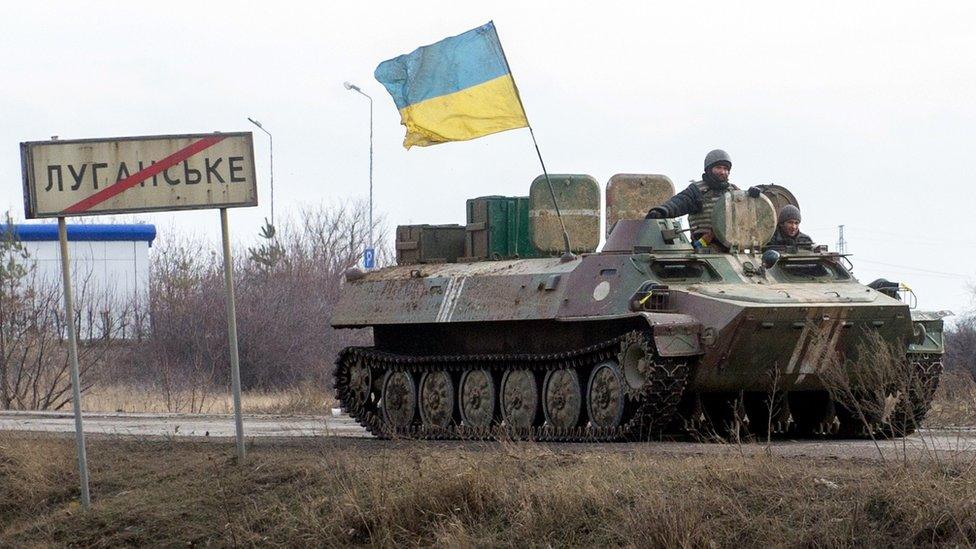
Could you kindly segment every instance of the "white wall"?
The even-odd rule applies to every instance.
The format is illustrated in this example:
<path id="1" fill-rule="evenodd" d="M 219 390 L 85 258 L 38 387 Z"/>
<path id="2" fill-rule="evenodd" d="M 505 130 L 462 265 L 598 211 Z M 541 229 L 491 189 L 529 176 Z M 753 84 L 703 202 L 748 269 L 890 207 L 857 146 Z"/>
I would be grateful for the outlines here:
<path id="1" fill-rule="evenodd" d="M 76 307 L 80 311 L 87 303 L 96 303 L 98 315 L 107 313 L 113 324 L 124 321 L 130 328 L 125 329 L 125 338 L 133 335 L 135 320 L 131 314 L 134 305 L 144 309 L 148 304 L 149 272 L 148 241 L 69 241 L 68 245 Z M 23 245 L 33 261 L 36 274 L 36 284 L 53 284 L 60 289 L 61 275 L 58 241 L 24 241 Z M 80 328 L 82 335 L 92 328 L 101 335 L 101 328 L 96 321 L 95 325 L 84 324 Z M 81 318 L 85 323 L 85 314 Z"/>

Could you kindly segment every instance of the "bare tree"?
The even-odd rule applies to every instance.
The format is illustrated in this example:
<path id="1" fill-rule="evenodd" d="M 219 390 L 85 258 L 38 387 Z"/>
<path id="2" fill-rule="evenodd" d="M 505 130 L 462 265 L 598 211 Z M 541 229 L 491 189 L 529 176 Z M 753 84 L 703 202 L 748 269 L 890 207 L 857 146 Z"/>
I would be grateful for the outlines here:
<path id="1" fill-rule="evenodd" d="M 956 322 L 945 334 L 945 343 L 946 349 L 944 360 L 947 370 L 959 372 L 965 372 L 976 378 L 976 314 L 971 314 Z"/>
<path id="2" fill-rule="evenodd" d="M 200 241 L 184 237 L 175 236 L 158 244 L 152 260 L 148 302 L 151 332 L 143 347 L 145 360 L 137 367 L 163 398 L 168 412 L 202 412 L 209 406 L 219 374 L 219 365 L 226 363 L 226 321 L 224 315 L 221 264 L 214 251 Z"/>
<path id="3" fill-rule="evenodd" d="M 368 235 L 368 211 L 365 203 L 346 203 L 334 207 L 308 207 L 277 228 L 266 226 L 261 231 L 262 242 L 235 257 L 235 278 L 242 385 L 246 388 L 274 388 L 309 381 L 328 387 L 335 355 L 345 345 L 369 342 L 368 330 L 335 332 L 329 324 L 345 271 L 358 263 Z M 214 250 L 195 240 L 184 238 L 160 243 L 154 251 L 150 290 L 152 334 L 148 346 L 149 367 L 164 393 L 185 396 L 187 389 L 229 380 L 222 266 Z M 387 238 L 380 220 L 373 232 L 381 243 Z M 387 248 L 379 249 L 378 261 L 389 261 L 393 254 Z"/>
<path id="4" fill-rule="evenodd" d="M 358 263 L 365 247 L 369 230 L 367 204 L 359 202 L 330 207 L 314 207 L 300 210 L 296 221 L 284 224 L 265 247 L 275 258 L 274 262 L 256 260 L 254 250 L 240 267 L 240 306 L 238 313 L 242 336 L 241 345 L 242 363 L 249 367 L 241 372 L 246 385 L 267 387 L 292 384 L 306 378 L 328 384 L 332 361 L 341 348 L 354 342 L 363 343 L 368 334 L 363 332 L 337 332 L 331 328 L 330 321 L 339 293 L 345 271 Z M 380 220 L 373 233 L 381 243 L 386 240 L 386 233 Z M 388 261 L 392 255 L 388 249 L 380 248 L 379 261 Z"/>
<path id="5" fill-rule="evenodd" d="M 9 217 L 6 231 L 0 240 L 0 352 L 0 409 L 61 409 L 71 401 L 70 366 L 65 338 L 67 321 L 62 308 L 62 292 L 59 283 L 39 277 L 23 245 L 15 239 Z M 91 276 L 75 275 L 76 315 L 72 320 L 78 328 L 78 356 L 83 392 L 92 387 L 97 371 L 116 350 L 115 337 L 126 330 L 126 321 L 131 317 L 125 309 L 132 304 L 119 302 L 107 291 L 97 295 L 90 282 Z"/>
<path id="6" fill-rule="evenodd" d="M 369 330 L 335 332 L 329 324 L 346 270 L 359 263 L 369 232 L 367 203 L 359 202 L 305 208 L 278 229 L 265 226 L 260 244 L 236 255 L 235 266 L 242 380 L 244 388 L 277 388 L 304 382 L 330 387 L 332 361 L 342 346 L 369 343 Z M 98 381 L 100 370 L 106 380 L 148 383 L 162 396 L 168 410 L 196 412 L 208 410 L 219 387 L 229 381 L 229 351 L 227 341 L 222 264 L 216 250 L 199 238 L 178 237 L 159 240 L 153 250 L 148 299 L 145 306 L 124 310 L 95 295 L 85 279 L 76 289 L 76 319 L 79 326 L 81 372 L 85 391 Z M 61 408 L 69 402 L 70 392 L 60 285 L 35 278 L 22 245 L 9 235 L 0 246 L 0 408 Z M 384 242 L 388 236 L 381 219 L 372 227 L 377 242 Z M 378 247 L 377 263 L 383 265 L 394 257 L 389 247 Z M 115 339 L 122 333 L 136 338 L 123 341 Z"/>

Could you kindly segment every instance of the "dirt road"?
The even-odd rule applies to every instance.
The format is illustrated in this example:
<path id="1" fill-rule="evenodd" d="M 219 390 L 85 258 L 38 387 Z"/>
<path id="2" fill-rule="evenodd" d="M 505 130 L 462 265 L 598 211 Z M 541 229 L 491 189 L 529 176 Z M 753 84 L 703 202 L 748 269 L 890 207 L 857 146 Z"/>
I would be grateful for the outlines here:
<path id="1" fill-rule="evenodd" d="M 938 459 L 947 455 L 962 455 L 976 460 L 976 428 L 962 428 L 950 430 L 939 429 L 923 430 L 908 438 L 875 442 L 871 440 L 803 440 L 777 439 L 766 445 L 765 441 L 740 444 L 720 444 L 685 441 L 609 444 L 603 446 L 609 451 L 631 452 L 636 451 L 671 454 L 706 454 L 736 452 L 754 454 L 768 451 L 774 455 L 853 459 L 900 459 L 907 458 Z M 145 438 L 227 439 L 234 436 L 233 417 L 224 415 L 147 414 L 89 413 L 85 415 L 85 430 L 88 435 Z M 363 439 L 369 435 L 348 416 L 289 416 L 251 415 L 244 418 L 245 435 L 254 443 L 270 439 L 297 439 L 303 437 L 337 437 L 347 439 Z M 0 412 L 0 432 L 72 433 L 74 428 L 73 417 L 70 413 L 52 412 L 6 412 Z M 570 452 L 580 448 L 593 448 L 592 444 L 553 444 L 548 446 Z M 485 444 L 466 442 L 425 442 L 421 444 L 453 445 Z M 396 444 L 386 441 L 367 439 L 360 442 L 366 444 Z"/>

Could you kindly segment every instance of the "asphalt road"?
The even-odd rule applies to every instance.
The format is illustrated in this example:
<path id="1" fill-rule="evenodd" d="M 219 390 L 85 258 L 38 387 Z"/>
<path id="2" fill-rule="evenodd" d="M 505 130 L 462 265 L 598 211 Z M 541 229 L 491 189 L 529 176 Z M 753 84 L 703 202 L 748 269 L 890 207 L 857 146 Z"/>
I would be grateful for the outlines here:
<path id="1" fill-rule="evenodd" d="M 160 437 L 197 437 L 230 438 L 236 436 L 233 415 L 192 414 L 156 414 L 86 413 L 83 417 L 85 434 L 132 436 L 137 438 Z M 298 437 L 321 436 L 367 437 L 367 433 L 353 420 L 344 414 L 334 417 L 302 416 L 249 415 L 244 417 L 244 429 L 247 437 Z M 58 412 L 20 412 L 2 411 L 0 415 L 0 431 L 63 432 L 74 432 L 74 421 L 72 413 Z"/>
<path id="2" fill-rule="evenodd" d="M 600 448 L 607 451 L 642 452 L 683 455 L 734 453 L 752 454 L 765 453 L 787 457 L 808 457 L 850 459 L 940 459 L 952 457 L 976 462 L 976 428 L 926 429 L 906 438 L 883 441 L 861 440 L 807 440 L 775 439 L 768 444 L 764 441 L 739 444 L 723 444 L 689 441 L 670 441 L 643 443 L 595 444 L 551 444 L 547 445 L 569 451 Z M 91 436 L 99 436 L 154 439 L 159 438 L 197 440 L 204 439 L 225 440 L 235 436 L 233 417 L 227 415 L 146 414 L 89 413 L 84 416 L 85 433 Z M 362 440 L 369 435 L 348 416 L 289 416 L 251 415 L 244 418 L 245 436 L 254 442 L 277 439 L 297 440 L 303 437 L 332 437 L 360 441 L 371 445 L 400 444 L 392 441 Z M 62 436 L 74 432 L 74 422 L 71 413 L 55 412 L 16 412 L 0 411 L 0 432 L 20 432 L 49 433 Z M 415 444 L 459 445 L 486 444 L 482 442 L 419 442 Z"/>

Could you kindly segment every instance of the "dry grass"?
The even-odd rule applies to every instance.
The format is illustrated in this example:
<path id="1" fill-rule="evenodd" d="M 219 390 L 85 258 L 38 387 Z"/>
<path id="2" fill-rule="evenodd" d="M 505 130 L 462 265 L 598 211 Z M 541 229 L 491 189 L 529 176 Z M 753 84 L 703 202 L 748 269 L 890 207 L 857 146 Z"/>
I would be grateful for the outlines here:
<path id="1" fill-rule="evenodd" d="M 260 414 L 282 414 L 327 415 L 337 404 L 331 391 L 310 385 L 270 391 L 247 391 L 242 394 L 242 402 L 245 413 Z M 933 399 L 932 410 L 926 417 L 926 427 L 976 427 L 976 383 L 967 372 L 945 372 Z M 113 412 L 164 413 L 169 411 L 160 392 L 153 388 L 135 385 L 97 385 L 83 395 L 83 410 L 90 412 Z M 230 392 L 217 392 L 211 394 L 203 407 L 205 413 L 233 413 L 233 407 Z M 182 400 L 187 401 L 191 398 L 187 395 Z"/>
<path id="2" fill-rule="evenodd" d="M 242 394 L 242 402 L 245 413 L 258 414 L 280 414 L 327 415 L 337 403 L 331 391 L 316 385 L 306 384 L 295 387 L 264 391 L 247 391 Z M 926 417 L 925 426 L 935 428 L 976 427 L 976 381 L 966 372 L 949 371 L 944 373 L 933 399 L 932 408 Z M 83 407 L 86 412 L 166 413 L 172 411 L 183 412 L 189 410 L 183 409 L 173 410 L 169 409 L 161 391 L 151 386 L 131 384 L 98 384 L 83 395 Z M 217 392 L 208 392 L 202 407 L 203 413 L 215 413 L 228 414 L 234 412 L 230 391 Z M 193 397 L 186 393 L 177 401 L 189 403 Z"/>
<path id="3" fill-rule="evenodd" d="M 82 401 L 84 410 L 90 412 L 165 413 L 199 411 L 203 413 L 226 414 L 233 413 L 233 401 L 229 391 L 213 392 L 179 395 L 168 404 L 162 392 L 151 386 L 125 385 L 105 385 L 95 386 L 83 395 Z M 330 390 L 306 384 L 290 388 L 271 391 L 247 391 L 242 393 L 242 407 L 244 413 L 261 414 L 327 415 L 336 402 Z M 174 407 L 173 402 L 180 404 Z"/>
<path id="4" fill-rule="evenodd" d="M 926 417 L 925 426 L 930 427 L 948 428 L 963 427 L 976 427 L 976 382 L 968 372 L 960 371 L 948 371 L 943 374 L 933 399 L 932 408 Z"/>
<path id="5" fill-rule="evenodd" d="M 71 440 L 0 434 L 0 545 L 246 545 L 298 546 L 401 545 L 494 546 L 811 546 L 972 545 L 976 540 L 976 472 L 970 463 L 944 467 L 741 456 L 675 457 L 645 454 L 637 447 L 580 447 L 527 444 L 419 444 L 321 439 L 300 444 L 264 443 L 252 447 L 245 466 L 235 465 L 230 444 L 97 440 L 90 443 L 94 504 L 91 513 L 81 513 L 74 501 L 77 495 Z"/>

